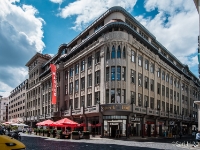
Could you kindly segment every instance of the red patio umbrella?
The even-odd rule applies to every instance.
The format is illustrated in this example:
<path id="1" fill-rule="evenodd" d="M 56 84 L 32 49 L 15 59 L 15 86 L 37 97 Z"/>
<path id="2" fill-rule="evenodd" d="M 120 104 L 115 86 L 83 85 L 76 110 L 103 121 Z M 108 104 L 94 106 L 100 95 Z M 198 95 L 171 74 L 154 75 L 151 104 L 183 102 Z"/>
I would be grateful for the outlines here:
<path id="1" fill-rule="evenodd" d="M 94 128 L 96 126 L 90 123 L 88 123 L 88 126 L 90 126 Z"/>
<path id="2" fill-rule="evenodd" d="M 55 123 L 51 120 L 47 120 L 40 122 L 35 125 L 42 126 L 48 126 L 53 123 Z"/>
<path id="3" fill-rule="evenodd" d="M 51 126 L 65 126 L 68 127 L 66 126 L 71 127 L 77 127 L 78 125 L 79 124 L 67 118 L 65 118 L 60 120 L 59 120 L 51 124 Z"/>
<path id="4" fill-rule="evenodd" d="M 101 123 L 99 123 L 94 126 L 99 127 L 101 126 Z"/>

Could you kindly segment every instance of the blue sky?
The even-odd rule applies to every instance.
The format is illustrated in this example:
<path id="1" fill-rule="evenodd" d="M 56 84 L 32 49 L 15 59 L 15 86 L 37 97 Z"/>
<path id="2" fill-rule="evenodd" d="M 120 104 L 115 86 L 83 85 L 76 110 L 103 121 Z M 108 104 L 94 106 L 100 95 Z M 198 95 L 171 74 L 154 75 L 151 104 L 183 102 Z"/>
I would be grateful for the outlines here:
<path id="1" fill-rule="evenodd" d="M 126 0 L 80 0 L 76 1 L 68 0 L 0 0 L 0 80 L 0 95 L 5 97 L 9 95 L 11 91 L 28 77 L 27 67 L 24 66 L 30 58 L 37 52 L 47 53 L 52 55 L 56 54 L 59 46 L 63 43 L 68 43 L 74 38 L 92 22 L 108 9 L 113 6 L 120 6 L 126 9 L 130 13 L 150 31 L 162 45 L 166 48 L 183 63 L 188 65 L 191 71 L 198 77 L 197 44 L 197 37 L 199 32 L 198 23 L 198 14 L 193 1 L 189 0 Z"/>

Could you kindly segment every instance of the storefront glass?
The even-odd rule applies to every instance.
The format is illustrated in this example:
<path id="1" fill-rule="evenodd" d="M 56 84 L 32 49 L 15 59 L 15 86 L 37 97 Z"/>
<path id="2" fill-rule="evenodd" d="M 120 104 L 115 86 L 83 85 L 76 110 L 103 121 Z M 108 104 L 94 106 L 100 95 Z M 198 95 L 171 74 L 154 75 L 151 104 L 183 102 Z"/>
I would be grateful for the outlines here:
<path id="1" fill-rule="evenodd" d="M 127 116 L 103 116 L 104 132 L 104 136 L 111 137 L 116 137 L 117 135 L 120 136 L 126 136 L 126 126 Z"/>

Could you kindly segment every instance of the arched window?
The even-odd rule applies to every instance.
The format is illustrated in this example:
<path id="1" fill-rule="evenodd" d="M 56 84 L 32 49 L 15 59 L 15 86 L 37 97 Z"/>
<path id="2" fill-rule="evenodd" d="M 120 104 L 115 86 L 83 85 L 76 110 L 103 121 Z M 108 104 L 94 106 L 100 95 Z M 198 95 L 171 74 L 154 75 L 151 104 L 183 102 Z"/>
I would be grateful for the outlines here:
<path id="1" fill-rule="evenodd" d="M 106 58 L 106 60 L 109 60 L 110 58 L 110 52 L 109 47 L 107 47 Z"/>
<path id="2" fill-rule="evenodd" d="M 125 46 L 124 45 L 123 52 L 123 58 L 126 58 Z"/>
<path id="3" fill-rule="evenodd" d="M 111 58 L 116 58 L 116 56 L 115 47 L 113 45 L 112 49 Z"/>
<path id="4" fill-rule="evenodd" d="M 119 45 L 118 47 L 117 54 L 117 58 L 121 58 L 121 49 Z"/>

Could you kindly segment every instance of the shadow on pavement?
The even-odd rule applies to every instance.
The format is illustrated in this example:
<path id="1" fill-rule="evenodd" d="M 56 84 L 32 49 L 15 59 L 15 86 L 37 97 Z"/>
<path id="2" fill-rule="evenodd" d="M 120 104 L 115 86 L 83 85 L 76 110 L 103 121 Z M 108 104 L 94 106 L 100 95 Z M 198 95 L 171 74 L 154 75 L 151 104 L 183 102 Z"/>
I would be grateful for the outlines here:
<path id="1" fill-rule="evenodd" d="M 65 140 L 63 141 L 59 140 L 40 137 L 22 136 L 22 142 L 26 145 L 26 149 L 29 150 L 109 150 L 131 150 L 135 149 L 142 150 L 150 150 L 167 149 L 165 148 L 149 148 L 148 145 L 146 146 L 141 143 L 137 143 L 140 145 L 126 146 L 127 142 L 123 144 L 124 143 L 119 143 L 119 141 L 115 140 L 116 144 L 109 144 L 109 141 L 112 141 L 108 139 L 106 140 L 105 138 L 106 144 L 98 143 L 98 140 L 94 140 L 97 142 L 95 143 L 87 142 L 84 140 Z M 121 142 L 123 142 L 122 140 Z M 178 149 L 177 147 L 176 149 Z"/>

